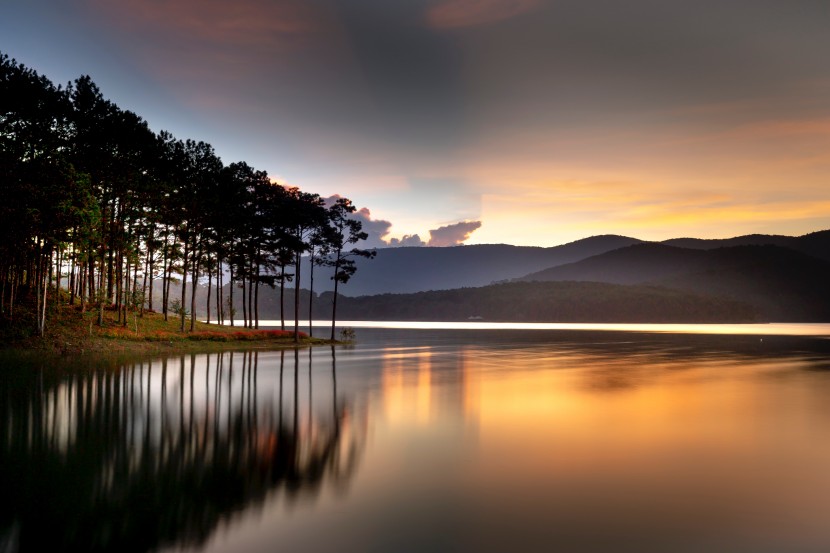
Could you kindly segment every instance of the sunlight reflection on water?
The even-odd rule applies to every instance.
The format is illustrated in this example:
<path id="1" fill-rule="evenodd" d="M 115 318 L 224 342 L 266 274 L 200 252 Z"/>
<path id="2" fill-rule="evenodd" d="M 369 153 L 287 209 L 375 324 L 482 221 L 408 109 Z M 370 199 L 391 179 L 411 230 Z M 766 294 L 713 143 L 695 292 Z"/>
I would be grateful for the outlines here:
<path id="1" fill-rule="evenodd" d="M 336 327 L 414 329 L 480 330 L 582 330 L 628 332 L 651 332 L 705 334 L 746 335 L 830 336 L 830 323 L 776 323 L 754 324 L 655 324 L 633 323 L 527 323 L 474 321 L 454 322 L 390 321 L 338 321 Z M 259 326 L 271 328 L 280 326 L 280 321 L 262 320 Z M 331 321 L 313 320 L 312 327 L 331 327 Z M 307 329 L 309 325 L 307 320 L 301 320 L 300 329 Z M 293 329 L 293 322 L 289 325 L 287 320 L 286 328 Z M 237 321 L 238 326 L 242 321 Z"/>
<path id="2" fill-rule="evenodd" d="M 6 498 L 0 514 L 0 538 L 56 550 L 105 549 L 129 544 L 133 550 L 253 553 L 263 551 L 483 551 L 655 552 L 674 551 L 818 552 L 829 550 L 830 458 L 830 341 L 809 337 L 646 333 L 564 329 L 506 330 L 362 328 L 355 345 L 302 351 L 190 354 L 120 366 L 29 367 L 16 378 L 11 370 L 0 372 L 0 482 Z"/>

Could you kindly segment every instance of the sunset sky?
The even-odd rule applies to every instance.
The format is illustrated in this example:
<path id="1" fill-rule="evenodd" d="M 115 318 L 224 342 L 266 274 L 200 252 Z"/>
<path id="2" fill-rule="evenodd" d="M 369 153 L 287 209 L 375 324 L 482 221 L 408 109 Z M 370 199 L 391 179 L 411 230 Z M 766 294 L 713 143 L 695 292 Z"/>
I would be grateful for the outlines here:
<path id="1" fill-rule="evenodd" d="M 4 0 L 0 9 L 0 50 L 61 84 L 89 73 L 107 98 L 147 119 L 152 129 L 211 143 L 225 164 L 242 160 L 284 182 L 323 195 L 346 195 L 360 207 L 374 241 L 414 244 L 495 243 L 550 246 L 597 234 L 621 234 L 646 239 L 692 236 L 713 238 L 752 233 L 800 234 L 830 228 L 830 4 L 825 0 L 126 0 Z"/>

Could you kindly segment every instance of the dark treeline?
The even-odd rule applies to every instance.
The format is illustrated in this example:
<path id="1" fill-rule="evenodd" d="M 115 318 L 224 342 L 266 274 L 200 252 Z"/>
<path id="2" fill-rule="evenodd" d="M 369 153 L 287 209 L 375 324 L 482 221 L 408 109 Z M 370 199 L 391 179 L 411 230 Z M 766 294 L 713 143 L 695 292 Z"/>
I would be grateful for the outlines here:
<path id="1" fill-rule="evenodd" d="M 620 285 L 596 282 L 527 282 L 505 283 L 482 287 L 422 292 L 411 294 L 385 294 L 352 298 L 341 297 L 341 314 L 347 320 L 454 321 L 476 320 L 512 322 L 625 323 L 747 323 L 760 321 L 758 309 L 747 303 L 725 298 L 648 285 Z"/>
<path id="2" fill-rule="evenodd" d="M 206 313 L 208 321 L 231 322 L 241 315 L 245 327 L 258 327 L 258 300 L 261 284 L 280 288 L 281 296 L 288 281 L 299 287 L 301 258 L 310 256 L 313 266 L 332 266 L 335 285 L 347 282 L 355 270 L 355 256 L 371 257 L 374 253 L 350 248 L 365 236 L 359 222 L 349 217 L 356 210 L 351 201 L 342 197 L 328 207 L 319 195 L 275 184 L 264 171 L 258 171 L 243 162 L 224 165 L 209 143 L 174 138 L 169 132 L 153 133 L 143 119 L 106 99 L 88 75 L 62 87 L 0 52 L 0 315 L 9 320 L 22 299 L 36 304 L 36 332 L 43 336 L 49 311 L 63 301 L 84 311 L 98 309 L 100 325 L 105 307 L 117 309 L 118 321 L 126 326 L 130 313 L 139 316 L 147 309 L 180 318 L 182 332 L 195 328 L 195 282 L 207 283 Z M 301 306 L 297 294 L 293 307 L 294 328 L 297 332 Z M 233 310 L 235 289 L 242 297 L 242 314 Z M 171 297 L 170 282 L 182 282 L 177 297 Z M 332 304 L 332 337 L 337 306 Z M 160 281 L 161 298 L 152 293 Z"/>

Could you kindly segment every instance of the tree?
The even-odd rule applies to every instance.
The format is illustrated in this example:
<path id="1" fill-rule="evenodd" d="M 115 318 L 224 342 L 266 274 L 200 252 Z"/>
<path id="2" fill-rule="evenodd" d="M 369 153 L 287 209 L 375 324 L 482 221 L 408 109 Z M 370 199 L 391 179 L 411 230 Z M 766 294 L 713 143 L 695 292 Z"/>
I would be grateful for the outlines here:
<path id="1" fill-rule="evenodd" d="M 344 251 L 347 246 L 368 238 L 368 234 L 362 231 L 362 222 L 349 216 L 355 212 L 356 208 L 348 198 L 338 198 L 328 210 L 328 216 L 330 231 L 327 235 L 329 242 L 328 246 L 330 253 L 326 260 L 325 264 L 333 268 L 334 291 L 332 303 L 331 341 L 335 340 L 335 332 L 337 308 L 338 284 L 346 284 L 356 272 L 356 266 L 355 259 L 360 257 L 370 259 L 375 257 L 376 251 L 372 250 L 354 249 Z"/>
<path id="2" fill-rule="evenodd" d="M 120 323 L 127 326 L 129 309 L 153 309 L 154 280 L 161 278 L 161 309 L 167 319 L 171 298 L 171 282 L 181 276 L 177 313 L 183 333 L 186 328 L 186 314 L 190 313 L 190 331 L 195 327 L 195 293 L 201 274 L 206 270 L 210 289 L 215 275 L 217 320 L 224 321 L 225 305 L 233 316 L 233 289 L 241 283 L 245 326 L 258 326 L 258 296 L 261 283 L 273 287 L 279 279 L 282 313 L 285 283 L 294 280 L 295 341 L 299 339 L 301 269 L 307 255 L 311 263 L 309 317 L 313 319 L 314 267 L 322 263 L 334 267 L 335 288 L 347 282 L 355 270 L 353 257 L 371 257 L 374 253 L 344 249 L 364 237 L 359 223 L 349 218 L 355 208 L 344 198 L 328 209 L 319 195 L 277 185 L 264 173 L 241 162 L 225 167 L 208 143 L 178 139 L 165 130 L 155 135 L 141 117 L 108 101 L 89 76 L 81 76 L 64 89 L 0 52 L 0 210 L 0 315 L 13 317 L 15 303 L 35 295 L 36 329 L 41 335 L 46 327 L 47 303 L 57 309 L 63 282 L 67 284 L 70 304 L 80 297 L 81 311 L 94 302 L 102 325 L 105 306 L 116 307 Z M 223 297 L 222 286 L 225 270 L 230 272 L 229 303 Z"/>
<path id="3" fill-rule="evenodd" d="M 303 254 L 309 250 L 311 237 L 315 229 L 323 225 L 327 215 L 323 199 L 317 194 L 302 192 L 296 188 L 287 189 L 288 196 L 287 215 L 289 221 L 285 238 L 285 243 L 293 253 L 293 261 L 295 269 L 294 323 L 294 342 L 299 343 L 299 322 L 300 300 L 301 267 Z"/>

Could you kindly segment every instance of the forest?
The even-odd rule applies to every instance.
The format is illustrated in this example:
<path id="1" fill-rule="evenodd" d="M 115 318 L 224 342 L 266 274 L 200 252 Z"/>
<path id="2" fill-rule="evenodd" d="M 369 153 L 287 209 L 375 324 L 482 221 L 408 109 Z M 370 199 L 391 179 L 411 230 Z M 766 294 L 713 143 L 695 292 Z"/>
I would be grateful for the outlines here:
<path id="1" fill-rule="evenodd" d="M 385 294 L 357 297 L 341 297 L 343 319 L 349 320 L 436 321 L 461 321 L 607 323 L 752 323 L 764 320 L 757 308 L 749 303 L 726 298 L 650 285 L 621 285 L 597 282 L 562 281 L 558 282 L 510 282 L 481 287 L 431 291 L 408 294 Z M 327 298 L 331 293 L 324 293 L 322 297 Z"/>
<path id="2" fill-rule="evenodd" d="M 258 300 L 261 286 L 278 287 L 284 299 L 286 283 L 301 281 L 301 260 L 309 261 L 312 291 L 314 266 L 328 266 L 336 287 L 347 282 L 355 272 L 355 257 L 372 257 L 374 252 L 352 248 L 366 236 L 360 222 L 349 216 L 357 209 L 347 197 L 327 202 L 320 195 L 277 184 L 267 173 L 240 162 L 225 165 L 210 144 L 151 130 L 144 119 L 106 99 L 89 75 L 62 86 L 0 52 L 0 293 L 0 320 L 13 325 L 19 304 L 27 301 L 36 307 L 36 334 L 43 336 L 52 309 L 61 301 L 84 311 L 97 309 L 99 325 L 105 309 L 116 309 L 119 323 L 126 325 L 130 314 L 143 314 L 145 310 L 159 311 L 166 317 L 179 317 L 181 333 L 195 328 L 197 283 L 209 287 L 203 308 L 208 319 L 223 323 L 241 319 L 245 328 L 259 328 Z M 294 332 L 298 338 L 301 294 L 293 294 Z M 335 292 L 331 306 L 332 340 L 337 309 Z M 242 296 L 242 314 L 235 310 L 234 289 Z M 171 282 L 181 283 L 175 298 L 171 296 Z"/>

